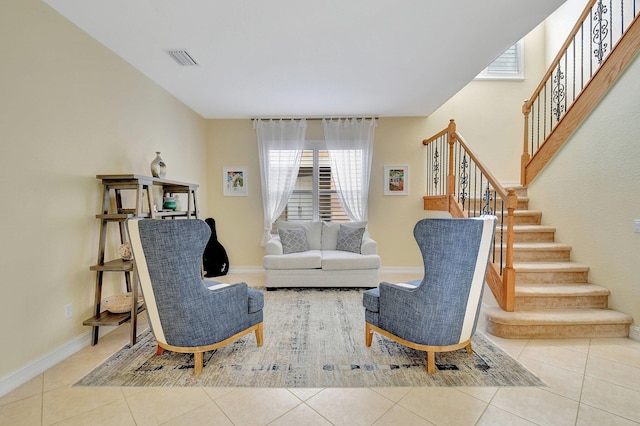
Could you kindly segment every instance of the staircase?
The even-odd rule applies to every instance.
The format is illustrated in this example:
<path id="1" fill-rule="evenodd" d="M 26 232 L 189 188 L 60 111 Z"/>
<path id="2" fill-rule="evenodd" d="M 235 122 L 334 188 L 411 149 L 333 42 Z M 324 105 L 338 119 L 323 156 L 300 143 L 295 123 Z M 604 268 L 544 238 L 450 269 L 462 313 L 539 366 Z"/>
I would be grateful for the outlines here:
<path id="1" fill-rule="evenodd" d="M 483 310 L 487 320 L 487 332 L 497 336 L 507 338 L 585 338 L 608 337 L 628 337 L 632 318 L 627 315 L 607 308 L 609 291 L 605 288 L 588 282 L 589 266 L 570 261 L 571 246 L 555 241 L 555 228 L 541 224 L 542 212 L 528 209 L 528 199 L 525 187 L 517 188 L 518 205 L 514 215 L 514 267 L 516 272 L 515 295 L 515 312 L 506 312 L 498 307 L 487 308 Z"/>

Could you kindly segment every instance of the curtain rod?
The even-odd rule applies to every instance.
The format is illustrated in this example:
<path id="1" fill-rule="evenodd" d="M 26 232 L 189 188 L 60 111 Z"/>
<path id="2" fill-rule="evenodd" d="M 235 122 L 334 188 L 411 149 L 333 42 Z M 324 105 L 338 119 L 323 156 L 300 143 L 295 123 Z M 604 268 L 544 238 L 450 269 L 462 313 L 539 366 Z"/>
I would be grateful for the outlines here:
<path id="1" fill-rule="evenodd" d="M 328 120 L 335 119 L 352 119 L 354 118 L 359 119 L 361 118 L 377 120 L 379 117 L 255 117 L 250 120 L 297 120 L 304 119 L 308 121 L 318 121 L 326 119 Z"/>

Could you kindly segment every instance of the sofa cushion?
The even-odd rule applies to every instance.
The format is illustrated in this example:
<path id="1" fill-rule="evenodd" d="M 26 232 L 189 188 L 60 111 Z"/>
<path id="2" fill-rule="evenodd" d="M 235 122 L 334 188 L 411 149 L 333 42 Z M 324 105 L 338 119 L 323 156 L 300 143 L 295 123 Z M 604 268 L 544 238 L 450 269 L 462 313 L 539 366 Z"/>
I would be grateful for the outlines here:
<path id="1" fill-rule="evenodd" d="M 338 233 L 341 225 L 344 226 L 349 226 L 359 228 L 363 227 L 366 229 L 367 222 L 347 222 L 343 223 L 337 222 L 322 222 L 322 250 L 335 250 L 337 246 Z"/>
<path id="2" fill-rule="evenodd" d="M 335 250 L 322 250 L 322 270 L 353 270 L 376 269 L 380 269 L 380 257 L 377 255 L 363 255 L 350 252 Z"/>
<path id="3" fill-rule="evenodd" d="M 336 250 L 346 251 L 355 253 L 360 254 L 361 250 L 362 240 L 364 232 L 364 227 L 353 227 L 342 225 L 341 224 L 338 233 L 336 246 Z"/>
<path id="4" fill-rule="evenodd" d="M 263 267 L 266 269 L 319 269 L 322 265 L 322 256 L 320 250 L 309 250 L 307 251 L 282 255 L 265 255 L 263 258 Z"/>
<path id="5" fill-rule="evenodd" d="M 287 254 L 301 252 L 309 250 L 309 246 L 308 244 L 305 230 L 301 228 L 297 229 L 278 229 L 279 234 L 283 249 L 283 254 Z"/>
<path id="6" fill-rule="evenodd" d="M 309 249 L 314 250 L 321 250 L 322 226 L 322 222 L 316 221 L 288 221 L 278 220 L 276 223 L 278 230 L 283 229 L 304 229 L 306 234 Z"/>

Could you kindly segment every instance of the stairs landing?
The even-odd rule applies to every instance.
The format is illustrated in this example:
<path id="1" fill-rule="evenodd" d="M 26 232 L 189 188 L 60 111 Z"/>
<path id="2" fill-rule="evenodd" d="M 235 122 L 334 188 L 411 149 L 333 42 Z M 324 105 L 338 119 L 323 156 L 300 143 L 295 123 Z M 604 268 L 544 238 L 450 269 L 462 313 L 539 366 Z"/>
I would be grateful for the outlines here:
<path id="1" fill-rule="evenodd" d="M 487 332 L 497 336 L 507 338 L 579 338 L 628 337 L 632 318 L 627 315 L 607 308 L 609 289 L 588 282 L 589 266 L 570 261 L 570 245 L 555 242 L 555 227 L 541 225 L 542 211 L 528 211 L 528 199 L 526 195 L 526 188 L 519 188 L 517 192 L 519 199 L 514 219 L 514 268 L 516 272 L 515 303 L 515 312 L 505 312 L 500 307 L 483 309 L 487 322 Z"/>

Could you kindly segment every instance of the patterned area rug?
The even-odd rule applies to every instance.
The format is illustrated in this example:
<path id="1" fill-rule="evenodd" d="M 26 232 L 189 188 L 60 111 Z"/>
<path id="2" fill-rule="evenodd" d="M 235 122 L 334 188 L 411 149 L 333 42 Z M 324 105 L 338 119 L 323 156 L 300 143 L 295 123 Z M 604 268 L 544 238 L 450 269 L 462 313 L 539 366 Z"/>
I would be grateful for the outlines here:
<path id="1" fill-rule="evenodd" d="M 472 343 L 474 353 L 470 357 L 464 349 L 436 355 L 436 375 L 426 374 L 425 353 L 405 347 L 375 333 L 371 348 L 364 347 L 364 312 L 361 289 L 281 289 L 265 293 L 264 328 L 264 347 L 257 348 L 254 334 L 248 335 L 224 348 L 204 353 L 204 372 L 198 376 L 193 375 L 193 355 L 165 351 L 162 356 L 155 356 L 156 346 L 152 334 L 146 331 L 132 348 L 127 345 L 79 381 L 75 386 L 196 386 L 219 387 L 315 387 L 452 386 L 546 386 L 542 381 L 479 333 L 474 336 Z"/>

